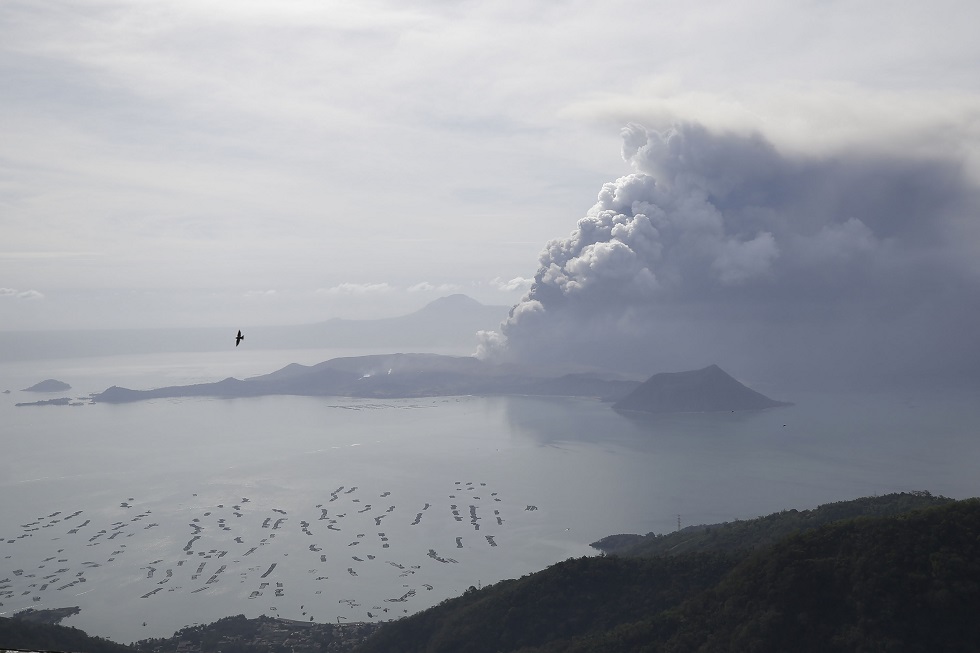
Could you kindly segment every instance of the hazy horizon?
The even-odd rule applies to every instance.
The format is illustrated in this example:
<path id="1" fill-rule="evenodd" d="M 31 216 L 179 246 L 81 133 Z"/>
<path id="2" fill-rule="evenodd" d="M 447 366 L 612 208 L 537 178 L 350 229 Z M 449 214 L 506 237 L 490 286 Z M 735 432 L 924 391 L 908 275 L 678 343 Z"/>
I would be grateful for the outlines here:
<path id="1" fill-rule="evenodd" d="M 778 371 L 781 375 L 875 373 L 978 377 L 980 350 L 975 331 L 980 312 L 980 83 L 974 71 L 980 48 L 973 31 L 980 8 L 965 2 L 786 6 L 758 0 L 731 3 L 466 3 L 198 2 L 13 2 L 0 6 L 0 140 L 4 151 L 0 189 L 0 330 L 199 327 L 314 323 L 332 318 L 363 319 L 406 314 L 447 293 L 463 293 L 485 304 L 517 306 L 507 323 L 480 336 L 480 355 L 544 365 L 568 362 L 630 371 L 703 367 Z"/>
<path id="2" fill-rule="evenodd" d="M 0 248 L 0 557 L 0 616 L 28 607 L 83 606 L 67 623 L 124 639 L 166 634 L 190 622 L 241 613 L 327 622 L 407 616 L 478 584 L 527 574 L 587 550 L 588 542 L 618 532 L 669 532 L 679 523 L 716 523 L 893 491 L 926 490 L 962 498 L 979 495 L 975 465 L 980 448 L 980 3 L 957 0 L 871 2 L 472 0 L 5 0 L 0 3 Z M 791 405 L 765 410 L 626 415 L 597 398 L 459 395 L 467 371 L 528 373 L 504 389 L 570 394 L 715 364 L 754 391 Z M 489 361 L 432 359 L 448 373 L 432 374 L 389 363 L 320 372 L 320 390 L 380 388 L 371 399 L 323 396 L 169 397 L 114 404 L 90 400 L 113 385 L 138 390 L 243 379 L 342 356 L 435 352 Z M 479 303 L 416 315 L 433 300 L 461 294 Z M 41 395 L 23 390 L 50 377 L 71 384 L 71 391 Z M 308 379 L 282 372 L 278 388 L 292 392 Z M 414 384 L 421 399 L 379 399 Z M 613 378 L 538 379 L 599 371 Z"/>

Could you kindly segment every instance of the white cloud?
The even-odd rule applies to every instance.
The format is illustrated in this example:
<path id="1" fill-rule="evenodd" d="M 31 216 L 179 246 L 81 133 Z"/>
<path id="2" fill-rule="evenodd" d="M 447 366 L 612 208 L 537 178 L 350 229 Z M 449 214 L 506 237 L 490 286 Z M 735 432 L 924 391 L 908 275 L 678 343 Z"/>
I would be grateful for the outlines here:
<path id="1" fill-rule="evenodd" d="M 890 152 L 902 155 L 931 155 L 960 157 L 967 162 L 974 177 L 980 177 L 980 91 L 943 87 L 926 89 L 905 87 L 891 88 L 823 79 L 749 84 L 741 88 L 710 91 L 688 89 L 681 83 L 654 84 L 647 88 L 631 89 L 573 103 L 564 109 L 564 114 L 577 119 L 624 124 L 634 122 L 665 129 L 679 122 L 699 123 L 713 130 L 743 134 L 760 133 L 784 152 L 826 155 L 848 151 Z"/>
<path id="2" fill-rule="evenodd" d="M 330 295 L 351 296 L 358 296 L 389 293 L 393 291 L 394 287 L 385 282 L 379 283 L 353 283 L 345 282 L 329 288 L 316 290 L 319 293 Z"/>
<path id="3" fill-rule="evenodd" d="M 518 276 L 507 280 L 497 277 L 493 278 L 490 282 L 490 285 L 501 291 L 507 292 L 524 291 L 529 290 L 533 282 L 533 278 L 527 278 Z"/>
<path id="4" fill-rule="evenodd" d="M 438 284 L 433 284 L 424 281 L 410 286 L 406 290 L 411 293 L 420 292 L 451 293 L 456 293 L 462 289 L 461 285 L 448 283 Z"/>
<path id="5" fill-rule="evenodd" d="M 22 291 L 10 288 L 0 288 L 0 297 L 10 297 L 25 300 L 37 300 L 44 299 L 44 295 L 39 291 L 31 289 Z"/>

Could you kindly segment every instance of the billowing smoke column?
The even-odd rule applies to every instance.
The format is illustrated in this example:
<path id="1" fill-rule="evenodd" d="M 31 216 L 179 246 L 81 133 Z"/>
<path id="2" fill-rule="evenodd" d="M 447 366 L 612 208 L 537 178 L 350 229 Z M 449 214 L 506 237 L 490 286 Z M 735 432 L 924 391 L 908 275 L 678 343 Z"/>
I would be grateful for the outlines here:
<path id="1" fill-rule="evenodd" d="M 973 336 L 980 310 L 976 243 L 955 242 L 968 232 L 956 227 L 979 216 L 977 194 L 954 161 L 875 154 L 845 153 L 821 158 L 783 155 L 762 137 L 712 133 L 698 125 L 683 125 L 661 134 L 632 124 L 624 130 L 623 155 L 636 171 L 602 187 L 597 200 L 569 237 L 546 244 L 532 287 L 498 332 L 481 333 L 480 357 L 545 365 L 597 367 L 641 374 L 693 368 L 715 362 L 744 373 L 780 375 L 853 373 L 859 369 L 891 374 L 907 370 L 976 372 L 980 339 Z"/>

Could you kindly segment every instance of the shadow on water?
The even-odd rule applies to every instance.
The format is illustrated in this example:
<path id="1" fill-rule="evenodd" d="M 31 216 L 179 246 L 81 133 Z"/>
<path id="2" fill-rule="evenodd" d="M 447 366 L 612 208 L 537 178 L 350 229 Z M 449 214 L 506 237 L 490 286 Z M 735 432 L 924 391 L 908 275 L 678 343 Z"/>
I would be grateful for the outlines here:
<path id="1" fill-rule="evenodd" d="M 721 436 L 754 433 L 772 428 L 791 407 L 752 411 L 654 414 L 615 410 L 610 403 L 589 399 L 549 397 L 510 397 L 503 400 L 507 422 L 514 430 L 525 434 L 542 446 L 554 446 L 564 443 L 577 443 L 593 445 L 611 445 L 640 450 L 685 444 L 693 437 L 715 441 Z"/>

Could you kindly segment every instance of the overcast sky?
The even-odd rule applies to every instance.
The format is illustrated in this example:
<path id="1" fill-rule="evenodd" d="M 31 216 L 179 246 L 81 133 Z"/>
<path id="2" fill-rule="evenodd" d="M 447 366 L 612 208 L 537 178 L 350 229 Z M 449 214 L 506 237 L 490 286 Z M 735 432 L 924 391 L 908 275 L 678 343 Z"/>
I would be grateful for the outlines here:
<path id="1" fill-rule="evenodd" d="M 847 315 L 862 339 L 897 318 L 905 330 L 891 334 L 898 343 L 943 326 L 978 333 L 970 310 L 946 311 L 980 304 L 980 230 L 975 193 L 980 177 L 980 5 L 967 1 L 901 2 L 601 2 L 432 2 L 5 0 L 0 15 L 0 329 L 273 324 L 402 314 L 454 291 L 489 304 L 516 304 L 538 279 L 521 311 L 552 316 L 509 325 L 483 343 L 487 351 L 527 346 L 565 329 L 561 358 L 603 333 L 622 338 L 657 323 L 660 337 L 720 321 L 770 324 L 780 312 L 796 329 L 815 328 L 830 314 Z M 582 238 L 582 218 L 606 234 Z"/>

